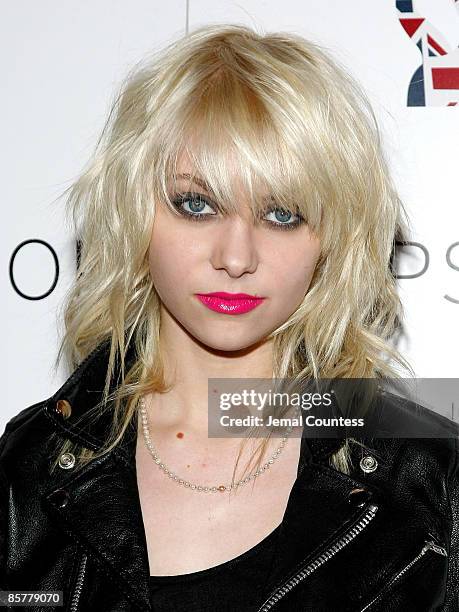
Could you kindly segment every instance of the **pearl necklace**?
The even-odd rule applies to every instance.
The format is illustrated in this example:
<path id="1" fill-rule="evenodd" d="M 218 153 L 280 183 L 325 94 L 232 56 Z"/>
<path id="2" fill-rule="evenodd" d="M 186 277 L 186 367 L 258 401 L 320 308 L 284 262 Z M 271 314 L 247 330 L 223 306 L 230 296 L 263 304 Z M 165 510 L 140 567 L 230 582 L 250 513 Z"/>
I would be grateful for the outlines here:
<path id="1" fill-rule="evenodd" d="M 170 478 L 178 484 L 195 491 L 204 492 L 222 492 L 229 491 L 243 485 L 262 474 L 271 466 L 281 453 L 286 443 L 288 436 L 292 432 L 292 427 L 287 427 L 288 435 L 281 440 L 279 446 L 271 457 L 266 463 L 253 473 L 247 477 L 231 485 L 205 486 L 194 484 L 178 476 L 174 473 L 162 462 L 155 449 L 151 441 L 148 423 L 148 417 L 143 396 L 140 400 L 140 409 L 142 421 L 142 425 L 145 443 L 154 461 L 163 472 Z"/>

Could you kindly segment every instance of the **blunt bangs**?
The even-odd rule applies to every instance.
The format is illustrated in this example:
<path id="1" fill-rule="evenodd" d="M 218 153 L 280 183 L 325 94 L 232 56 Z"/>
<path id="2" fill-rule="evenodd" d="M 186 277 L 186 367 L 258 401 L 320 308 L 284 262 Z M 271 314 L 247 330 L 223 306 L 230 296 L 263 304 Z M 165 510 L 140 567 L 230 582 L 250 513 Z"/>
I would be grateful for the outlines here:
<path id="1" fill-rule="evenodd" d="M 170 119 L 153 139 L 154 149 L 151 154 L 156 169 L 156 191 L 154 197 L 163 201 L 174 211 L 170 195 L 177 191 L 175 179 L 181 172 L 178 161 L 185 150 L 193 165 L 187 172 L 191 175 L 188 183 L 189 191 L 195 190 L 194 177 L 204 181 L 213 200 L 224 214 L 235 214 L 239 210 L 241 194 L 256 219 L 274 204 L 304 217 L 313 231 L 319 235 L 325 197 L 320 192 L 320 184 L 326 184 L 326 178 L 317 179 L 321 169 L 327 169 L 323 160 L 317 161 L 313 154 L 315 144 L 308 138 L 308 131 L 301 132 L 295 125 L 298 121 L 294 105 L 285 105 L 285 98 L 290 90 L 278 77 L 276 91 L 267 85 L 255 87 L 249 84 L 250 76 L 238 74 L 231 66 L 222 66 L 218 63 L 210 77 L 206 72 L 196 81 L 188 75 L 194 84 L 194 88 L 183 90 L 178 97 L 183 101 L 177 106 L 177 89 L 171 92 L 162 112 Z M 306 115 L 302 122 L 309 122 Z"/>

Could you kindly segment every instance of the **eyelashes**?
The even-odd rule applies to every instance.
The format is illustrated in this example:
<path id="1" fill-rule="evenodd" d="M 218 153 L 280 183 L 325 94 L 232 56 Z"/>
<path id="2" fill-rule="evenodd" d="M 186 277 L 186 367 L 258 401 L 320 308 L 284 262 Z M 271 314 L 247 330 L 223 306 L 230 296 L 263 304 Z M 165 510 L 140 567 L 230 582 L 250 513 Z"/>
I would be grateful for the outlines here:
<path id="1" fill-rule="evenodd" d="M 216 206 L 210 203 L 206 197 L 198 193 L 187 192 L 174 194 L 171 199 L 174 206 L 182 216 L 188 217 L 191 221 L 206 222 L 209 218 L 218 215 L 215 211 Z M 305 219 L 300 215 L 284 209 L 280 207 L 272 207 L 267 210 L 267 215 L 280 212 L 282 217 L 287 217 L 287 221 L 291 218 L 297 217 L 293 222 L 286 223 L 282 221 L 278 222 L 265 219 L 265 222 L 271 227 L 282 231 L 294 229 L 305 223 Z M 198 210 L 187 210 L 183 207 L 188 203 L 192 203 L 191 207 L 197 205 Z M 202 214 L 206 206 L 214 212 Z"/>

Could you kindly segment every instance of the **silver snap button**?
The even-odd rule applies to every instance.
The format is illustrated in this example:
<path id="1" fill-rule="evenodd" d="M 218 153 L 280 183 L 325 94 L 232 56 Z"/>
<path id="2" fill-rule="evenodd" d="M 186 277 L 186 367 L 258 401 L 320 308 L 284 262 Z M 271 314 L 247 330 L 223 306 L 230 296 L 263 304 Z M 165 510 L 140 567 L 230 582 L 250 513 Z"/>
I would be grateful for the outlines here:
<path id="1" fill-rule="evenodd" d="M 372 456 L 368 455 L 363 457 L 360 461 L 360 467 L 364 473 L 370 473 L 376 470 L 378 465 L 378 463 L 376 459 Z"/>
<path id="2" fill-rule="evenodd" d="M 64 469 L 69 469 L 73 467 L 75 463 L 75 456 L 71 453 L 63 453 L 60 457 L 58 462 L 60 467 Z"/>

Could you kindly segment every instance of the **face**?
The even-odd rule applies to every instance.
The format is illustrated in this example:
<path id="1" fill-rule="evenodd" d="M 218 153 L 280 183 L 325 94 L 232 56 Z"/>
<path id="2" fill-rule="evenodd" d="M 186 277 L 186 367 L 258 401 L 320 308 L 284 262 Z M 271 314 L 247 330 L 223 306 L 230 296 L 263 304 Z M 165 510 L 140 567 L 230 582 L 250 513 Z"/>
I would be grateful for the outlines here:
<path id="1" fill-rule="evenodd" d="M 309 287 L 320 252 L 319 240 L 310 231 L 305 222 L 292 229 L 278 228 L 282 224 L 294 224 L 298 216 L 269 205 L 262 220 L 255 222 L 247 203 L 240 197 L 238 214 L 226 216 L 219 212 L 210 195 L 198 184 L 189 184 L 189 179 L 177 179 L 177 192 L 182 193 L 192 191 L 200 197 L 184 199 L 176 205 L 182 216 L 176 217 L 163 202 L 157 204 L 149 252 L 150 275 L 162 302 L 162 334 L 170 334 L 175 329 L 185 330 L 194 339 L 215 350 L 232 351 L 248 348 L 261 342 L 293 313 L 302 301 Z M 265 298 L 259 301 L 239 300 L 229 302 L 203 297 L 204 303 L 196 296 L 215 292 L 242 293 Z M 178 175 L 192 173 L 192 167 L 188 158 L 183 154 L 178 163 Z M 221 311 L 215 311 L 208 306 L 220 307 Z M 189 217 L 186 213 L 197 215 L 199 219 Z M 249 310 L 244 309 L 257 303 L 256 307 Z"/>

